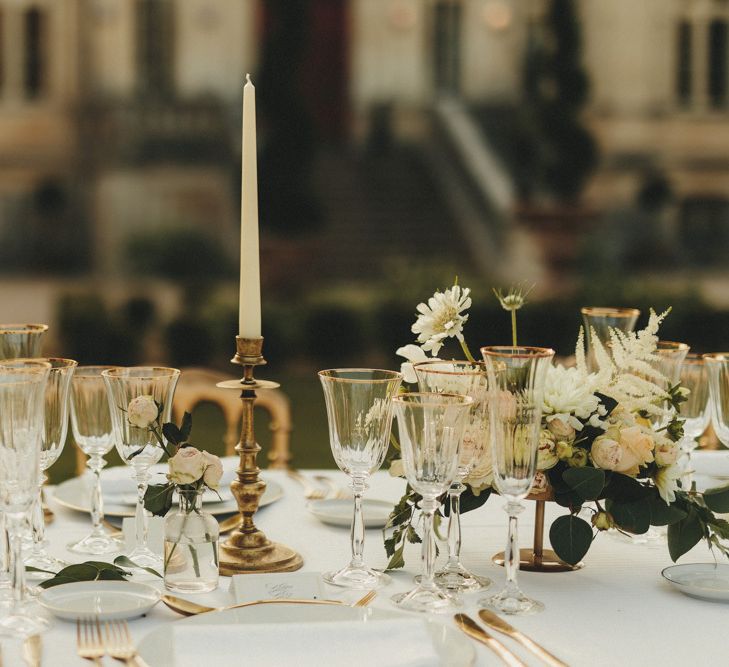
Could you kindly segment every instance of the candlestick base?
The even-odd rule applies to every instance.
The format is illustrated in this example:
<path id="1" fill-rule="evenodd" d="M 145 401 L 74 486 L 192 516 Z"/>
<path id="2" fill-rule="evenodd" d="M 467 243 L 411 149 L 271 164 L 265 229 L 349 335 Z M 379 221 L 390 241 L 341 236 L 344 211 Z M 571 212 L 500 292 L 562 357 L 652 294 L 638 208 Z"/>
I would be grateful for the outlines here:
<path id="1" fill-rule="evenodd" d="M 230 544 L 231 540 L 221 545 L 220 570 L 221 575 L 232 576 L 236 574 L 287 572 L 298 570 L 303 566 L 303 559 L 296 551 L 282 544 L 271 542 L 266 539 L 263 546 L 251 548 L 242 548 Z"/>
<path id="2" fill-rule="evenodd" d="M 231 491 L 236 500 L 242 521 L 239 526 L 220 547 L 220 573 L 224 575 L 255 573 L 287 572 L 301 569 L 304 560 L 296 551 L 284 545 L 268 540 L 264 533 L 255 526 L 253 519 L 266 486 L 265 482 L 259 478 L 259 469 L 256 462 L 257 455 L 261 449 L 255 440 L 253 407 L 256 396 L 255 389 L 275 389 L 280 385 L 275 382 L 258 380 L 253 377 L 253 368 L 266 363 L 262 355 L 262 338 L 246 338 L 236 337 L 236 354 L 231 361 L 244 367 L 243 379 L 218 383 L 218 387 L 238 390 L 243 404 L 241 439 L 236 447 L 240 460 L 236 478 L 231 483 Z"/>

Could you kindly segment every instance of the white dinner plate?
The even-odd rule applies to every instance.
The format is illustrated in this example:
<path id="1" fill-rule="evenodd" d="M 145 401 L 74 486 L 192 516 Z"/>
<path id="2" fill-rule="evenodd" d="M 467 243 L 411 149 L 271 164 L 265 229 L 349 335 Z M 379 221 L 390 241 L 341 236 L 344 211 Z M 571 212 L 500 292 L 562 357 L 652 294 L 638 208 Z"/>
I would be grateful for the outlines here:
<path id="1" fill-rule="evenodd" d="M 70 479 L 60 484 L 55 488 L 54 499 L 61 505 L 70 509 L 88 513 L 91 507 L 91 490 L 92 480 L 85 476 Z M 116 503 L 104 497 L 104 513 L 110 517 L 134 517 L 135 508 L 125 503 Z M 260 500 L 259 507 L 270 504 L 283 497 L 283 488 L 277 482 L 267 479 L 262 474 L 262 477 L 266 483 L 266 489 Z M 238 512 L 237 502 L 231 496 L 227 499 L 221 502 L 207 504 L 205 510 L 216 516 Z"/>
<path id="2" fill-rule="evenodd" d="M 44 590 L 38 598 L 39 603 L 46 609 L 59 618 L 74 621 L 79 618 L 97 617 L 101 620 L 130 619 L 146 614 L 159 601 L 161 594 L 159 590 L 146 584 L 124 581 L 84 581 L 58 585 Z"/>
<path id="3" fill-rule="evenodd" d="M 353 501 L 349 499 L 323 499 L 319 500 L 311 500 L 307 505 L 308 510 L 317 518 L 324 523 L 330 525 L 349 528 L 351 526 L 353 511 Z M 383 528 L 393 508 L 393 503 L 381 500 L 365 498 L 362 502 L 362 508 L 365 528 Z"/>
<path id="4" fill-rule="evenodd" d="M 729 602 L 729 564 L 723 563 L 689 563 L 667 567 L 662 572 L 663 577 L 684 594 L 694 597 L 707 600 Z"/>
<path id="5" fill-rule="evenodd" d="M 369 608 L 355 608 L 344 605 L 322 605 L 280 604 L 263 604 L 237 609 L 198 615 L 176 621 L 173 626 L 197 624 L 212 625 L 241 625 L 241 631 L 230 638 L 232 643 L 219 647 L 227 655 L 245 645 L 245 635 L 255 636 L 255 624 L 275 624 L 281 625 L 281 637 L 285 642 L 287 624 L 348 621 L 355 621 L 383 623 L 383 633 L 387 632 L 387 621 L 399 618 L 413 618 L 400 612 Z M 475 652 L 472 644 L 458 630 L 423 617 L 441 665 L 445 667 L 470 667 L 475 659 Z M 172 624 L 166 624 L 156 628 L 144 637 L 138 646 L 139 652 L 144 660 L 155 667 L 175 667 L 175 654 Z M 216 664 L 216 655 L 210 655 L 210 664 Z M 351 650 L 359 650 L 354 645 Z"/>

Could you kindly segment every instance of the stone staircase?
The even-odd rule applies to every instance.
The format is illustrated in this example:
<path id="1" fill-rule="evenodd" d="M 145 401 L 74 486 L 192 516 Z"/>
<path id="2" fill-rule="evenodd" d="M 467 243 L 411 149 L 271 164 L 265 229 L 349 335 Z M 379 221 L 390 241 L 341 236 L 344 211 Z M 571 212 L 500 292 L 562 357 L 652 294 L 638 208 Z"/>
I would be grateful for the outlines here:
<path id="1" fill-rule="evenodd" d="M 382 156 L 364 156 L 345 149 L 323 148 L 315 162 L 312 181 L 322 209 L 324 224 L 320 234 L 320 252 L 313 268 L 321 279 L 353 281 L 372 280 L 395 263 L 452 265 L 460 270 L 471 270 L 466 244 L 417 147 L 394 147 Z"/>

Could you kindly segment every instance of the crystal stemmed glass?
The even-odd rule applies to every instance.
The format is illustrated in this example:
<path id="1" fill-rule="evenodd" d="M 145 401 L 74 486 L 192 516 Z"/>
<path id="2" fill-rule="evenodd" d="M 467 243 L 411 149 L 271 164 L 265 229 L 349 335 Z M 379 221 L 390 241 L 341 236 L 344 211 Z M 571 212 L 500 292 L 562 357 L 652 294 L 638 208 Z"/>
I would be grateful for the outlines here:
<path id="1" fill-rule="evenodd" d="M 435 547 L 433 531 L 434 514 L 439 504 L 438 498 L 448 489 L 456 478 L 458 465 L 458 454 L 467 417 L 474 400 L 468 396 L 446 393 L 419 393 L 401 394 L 394 399 L 404 469 L 409 485 L 422 496 L 420 506 L 423 513 L 422 573 L 415 588 L 408 592 L 394 596 L 393 601 L 401 608 L 413 611 L 436 612 L 450 611 L 459 604 L 457 599 L 437 585 L 434 578 Z"/>
<path id="2" fill-rule="evenodd" d="M 392 400 L 398 390 L 403 376 L 395 371 L 370 369 L 333 369 L 320 371 L 319 376 L 323 389 L 327 411 L 331 450 L 338 467 L 350 477 L 354 500 L 354 508 L 351 532 L 351 562 L 338 571 L 325 573 L 322 578 L 329 584 L 358 589 L 371 589 L 385 584 L 389 581 L 389 577 L 366 566 L 363 559 L 364 541 L 365 535 L 361 504 L 369 476 L 381 466 L 385 457 L 392 419 Z"/>
<path id="3" fill-rule="evenodd" d="M 37 498 L 31 510 L 30 521 L 32 536 L 32 547 L 25 559 L 25 566 L 36 568 L 45 572 L 32 572 L 28 577 L 36 579 L 44 579 L 50 576 L 47 572 L 55 572 L 64 567 L 66 563 L 50 555 L 47 550 L 47 543 L 45 537 L 45 519 L 43 509 L 43 487 L 47 479 L 45 472 L 57 461 L 64 447 L 68 428 L 68 412 L 70 383 L 77 365 L 76 360 L 57 358 L 37 358 L 35 359 L 13 359 L 2 362 L 3 366 L 11 368 L 29 368 L 49 366 L 50 368 L 45 390 L 44 425 L 42 436 L 39 462 L 40 468 L 40 479 Z"/>
<path id="4" fill-rule="evenodd" d="M 591 333 L 593 330 L 601 344 L 606 345 L 610 340 L 610 329 L 617 329 L 624 333 L 632 332 L 635 327 L 640 311 L 634 308 L 582 307 L 581 312 L 586 332 L 585 337 L 587 344 L 587 361 L 588 369 L 591 373 L 597 370 L 594 354 L 591 343 Z"/>
<path id="5" fill-rule="evenodd" d="M 725 446 L 729 447 L 729 352 L 723 353 L 713 353 L 703 355 L 709 379 L 710 402 L 712 423 L 719 441 Z"/>
<path id="6" fill-rule="evenodd" d="M 0 359 L 25 358 L 38 357 L 41 353 L 42 338 L 49 328 L 47 324 L 0 324 Z M 4 515 L 0 513 L 0 556 L 0 587 L 9 587 L 9 567 L 8 558 L 9 550 L 8 537 L 5 527 Z"/>
<path id="7" fill-rule="evenodd" d="M 50 367 L 9 368 L 0 366 L 0 473 L 0 507 L 5 517 L 10 539 L 10 567 L 12 586 L 12 607 L 9 614 L 0 619 L 0 629 L 16 636 L 27 636 L 44 631 L 48 627 L 48 623 L 38 610 L 30 608 L 31 603 L 26 599 L 25 568 L 22 556 L 22 539 L 28 513 L 37 497 L 40 475 L 40 444 L 44 427 L 45 387 Z"/>
<path id="8" fill-rule="evenodd" d="M 132 468 L 138 491 L 135 518 L 136 544 L 128 557 L 141 567 L 162 568 L 162 558 L 150 550 L 147 544 L 148 521 L 144 503 L 144 497 L 148 484 L 150 466 L 159 461 L 164 452 L 150 429 L 134 426 L 127 418 L 127 408 L 131 400 L 141 396 L 150 396 L 161 408 L 159 419 L 164 423 L 170 420 L 173 395 L 180 373 L 177 369 L 161 367 L 131 367 L 107 369 L 101 372 L 107 388 L 107 395 L 112 418 L 112 429 L 115 446 L 123 461 Z"/>
<path id="9" fill-rule="evenodd" d="M 479 602 L 505 614 L 527 614 L 543 611 L 543 604 L 526 596 L 519 587 L 517 579 L 520 561 L 520 552 L 518 547 L 517 516 L 525 509 L 521 501 L 528 495 L 535 476 L 544 387 L 547 371 L 555 354 L 552 349 L 533 347 L 505 347 L 491 346 L 480 349 L 487 367 L 489 384 L 489 426 L 495 487 L 506 500 L 505 509 L 509 517 L 508 537 L 504 558 L 506 573 L 506 584 L 501 592 Z"/>
<path id="10" fill-rule="evenodd" d="M 664 389 L 668 390 L 679 382 L 681 374 L 682 365 L 689 351 L 689 347 L 686 343 L 669 341 L 658 341 L 655 354 L 657 359 L 650 364 L 665 378 L 663 385 Z M 669 417 L 661 417 L 657 416 L 650 419 L 655 428 L 665 427 L 670 419 Z"/>
<path id="11" fill-rule="evenodd" d="M 681 442 L 682 449 L 686 454 L 690 468 L 691 454 L 698 445 L 696 439 L 702 435 L 708 426 L 711 416 L 709 404 L 709 385 L 705 363 L 701 355 L 695 354 L 688 354 L 684 360 L 680 370 L 680 381 L 682 386 L 689 390 L 688 399 L 679 405 L 679 415 L 684 421 L 684 436 Z M 690 488 L 690 476 L 688 480 Z"/>
<path id="12" fill-rule="evenodd" d="M 104 513 L 100 474 L 106 463 L 104 457 L 114 446 L 110 410 L 106 387 L 101 373 L 105 370 L 111 370 L 118 367 L 106 366 L 81 366 L 76 369 L 71 385 L 71 422 L 74 439 L 81 450 L 87 457 L 87 466 L 93 477 L 93 486 L 91 494 L 91 510 L 92 530 L 90 534 L 75 542 L 68 544 L 68 549 L 74 552 L 98 555 L 116 552 L 121 549 L 120 541 L 110 535 L 103 525 Z"/>
<path id="13" fill-rule="evenodd" d="M 487 371 L 483 362 L 474 362 L 461 360 L 445 361 L 428 360 L 413 365 L 420 391 L 435 393 L 454 393 L 469 396 L 474 400 L 467 417 L 462 440 L 459 449 L 456 478 L 448 490 L 449 510 L 448 533 L 448 558 L 444 567 L 435 574 L 435 583 L 446 588 L 458 590 L 473 590 L 489 586 L 491 582 L 488 578 L 475 575 L 466 569 L 460 561 L 461 538 L 460 497 L 466 488 L 464 481 L 475 467 L 490 461 L 490 445 L 488 439 Z"/>
<path id="14" fill-rule="evenodd" d="M 42 338 L 48 329 L 48 325 L 44 324 L 0 324 L 0 359 L 27 358 L 35 358 L 40 355 Z"/>

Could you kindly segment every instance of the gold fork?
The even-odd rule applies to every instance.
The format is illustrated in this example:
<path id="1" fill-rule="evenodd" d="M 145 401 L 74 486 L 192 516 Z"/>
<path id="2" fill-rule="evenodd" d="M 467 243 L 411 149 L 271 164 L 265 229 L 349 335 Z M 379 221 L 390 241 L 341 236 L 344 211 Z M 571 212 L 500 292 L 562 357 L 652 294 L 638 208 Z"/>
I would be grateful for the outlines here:
<path id="1" fill-rule="evenodd" d="M 353 495 L 345 489 L 339 486 L 329 478 L 323 475 L 315 475 L 314 478 L 316 481 L 321 483 L 329 489 L 329 492 L 325 494 L 325 497 L 335 499 L 351 499 Z"/>
<path id="2" fill-rule="evenodd" d="M 315 487 L 311 485 L 305 476 L 295 470 L 292 469 L 287 471 L 287 475 L 301 484 L 304 490 L 304 497 L 308 499 L 323 499 L 327 497 L 327 492 L 320 488 Z"/>
<path id="3" fill-rule="evenodd" d="M 105 655 L 105 651 L 102 640 L 100 627 L 98 619 L 85 619 L 77 618 L 77 652 L 79 656 L 87 660 L 93 661 L 96 666 L 102 666 L 101 658 Z"/>
<path id="4" fill-rule="evenodd" d="M 140 657 L 130 634 L 126 621 L 122 620 L 116 621 L 107 621 L 105 624 L 105 647 L 108 654 L 115 659 L 123 662 L 128 665 L 135 665 L 139 667 L 149 667 L 149 665 Z"/>
<path id="5" fill-rule="evenodd" d="M 370 602 L 374 599 L 377 594 L 377 590 L 371 590 L 361 598 L 355 602 L 352 606 L 355 607 L 364 607 L 368 606 Z"/>

